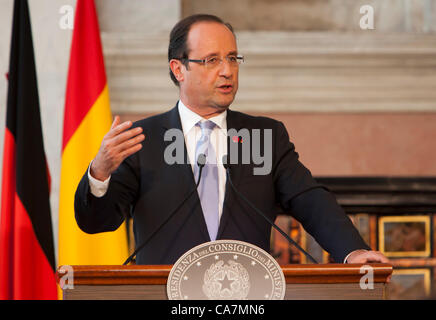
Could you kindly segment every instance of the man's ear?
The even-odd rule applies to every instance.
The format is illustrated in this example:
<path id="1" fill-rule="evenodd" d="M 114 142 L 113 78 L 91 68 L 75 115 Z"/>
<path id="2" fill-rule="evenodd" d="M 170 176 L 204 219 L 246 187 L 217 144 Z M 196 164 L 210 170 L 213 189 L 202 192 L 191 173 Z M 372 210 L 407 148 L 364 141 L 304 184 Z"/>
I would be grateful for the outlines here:
<path id="1" fill-rule="evenodd" d="M 172 72 L 175 77 L 179 82 L 183 82 L 184 78 L 184 73 L 186 70 L 185 66 L 184 66 L 180 60 L 175 59 L 171 59 L 169 63 L 170 68 Z"/>

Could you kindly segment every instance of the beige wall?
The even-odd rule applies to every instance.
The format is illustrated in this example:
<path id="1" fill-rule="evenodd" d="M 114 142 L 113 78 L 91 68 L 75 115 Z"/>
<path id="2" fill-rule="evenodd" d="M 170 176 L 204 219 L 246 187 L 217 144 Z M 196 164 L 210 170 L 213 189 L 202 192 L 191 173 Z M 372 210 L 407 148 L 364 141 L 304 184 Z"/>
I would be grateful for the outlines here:
<path id="1" fill-rule="evenodd" d="M 309 114 L 296 113 L 292 114 L 268 114 L 272 117 L 279 119 L 286 125 L 291 139 L 295 144 L 301 160 L 316 176 L 436 176 L 436 113 L 373 113 L 357 114 L 335 113 L 317 113 Z"/>
<path id="2" fill-rule="evenodd" d="M 374 8 L 375 16 L 375 32 L 410 32 L 419 33 L 436 31 L 436 6 L 433 0 L 240 0 L 236 1 L 232 0 L 209 1 L 199 0 L 181 0 L 182 17 L 197 13 L 210 13 L 220 16 L 226 21 L 230 22 L 237 31 L 343 31 L 362 32 L 359 27 L 360 13 L 360 7 L 364 5 L 370 5 Z"/>
<path id="3" fill-rule="evenodd" d="M 386 176 L 415 177 L 436 176 L 436 113 L 366 113 L 362 114 L 338 113 L 265 113 L 252 112 L 251 114 L 266 116 L 282 121 L 287 129 L 291 140 L 294 144 L 302 162 L 311 171 L 314 176 Z M 124 114 L 121 119 L 135 121 L 153 114 Z"/>

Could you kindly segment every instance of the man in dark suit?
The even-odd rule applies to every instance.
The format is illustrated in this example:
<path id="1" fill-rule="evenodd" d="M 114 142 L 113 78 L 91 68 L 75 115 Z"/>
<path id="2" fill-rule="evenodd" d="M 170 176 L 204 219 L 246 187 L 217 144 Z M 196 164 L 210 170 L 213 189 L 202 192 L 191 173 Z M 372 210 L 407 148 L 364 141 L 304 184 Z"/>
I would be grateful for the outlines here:
<path id="1" fill-rule="evenodd" d="M 270 167 L 265 174 L 255 174 L 254 169 L 259 166 L 252 161 L 230 165 L 229 173 L 236 188 L 273 221 L 280 210 L 295 217 L 312 236 L 339 262 L 389 262 L 381 253 L 372 251 L 362 239 L 331 193 L 315 182 L 310 173 L 300 162 L 283 124 L 273 119 L 249 116 L 229 109 L 237 91 L 239 64 L 243 59 L 238 53 L 235 36 L 231 27 L 215 16 L 195 15 L 181 20 L 171 31 L 168 55 L 171 78 L 180 89 L 180 99 L 176 106 L 168 112 L 136 122 L 121 123 L 116 116 L 112 127 L 103 140 L 100 150 L 82 179 L 76 192 L 75 207 L 77 224 L 88 234 L 116 230 L 128 215 L 134 216 L 135 243 L 140 244 L 154 234 L 137 256 L 137 264 L 172 264 L 185 252 L 198 244 L 217 239 L 232 239 L 250 242 L 269 252 L 271 226 L 230 188 L 225 169 L 219 160 L 236 145 L 236 151 L 254 139 L 251 134 L 255 130 L 270 132 L 269 139 L 263 140 L 260 147 L 264 152 L 269 152 Z M 174 141 L 167 141 L 166 133 L 176 128 L 182 135 L 182 148 L 175 151 L 183 153 L 183 163 L 168 163 L 168 149 Z M 176 209 L 195 187 L 199 175 L 198 154 L 207 156 L 198 191 L 193 193 L 180 208 Z M 231 129 L 239 130 L 246 129 L 250 134 L 248 139 L 226 134 Z"/>

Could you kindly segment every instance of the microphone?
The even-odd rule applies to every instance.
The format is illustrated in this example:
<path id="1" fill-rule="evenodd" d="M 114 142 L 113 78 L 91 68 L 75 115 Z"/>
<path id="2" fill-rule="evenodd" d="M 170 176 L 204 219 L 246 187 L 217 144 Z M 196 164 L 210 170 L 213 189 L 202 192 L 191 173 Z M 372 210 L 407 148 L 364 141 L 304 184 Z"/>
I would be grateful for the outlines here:
<path id="1" fill-rule="evenodd" d="M 133 253 L 129 256 L 123 264 L 124 265 L 126 265 L 132 261 L 133 259 L 137 254 L 154 236 L 175 214 L 192 195 L 197 189 L 199 185 L 201 178 L 203 167 L 205 166 L 206 162 L 206 158 L 205 154 L 199 154 L 198 158 L 197 159 L 197 164 L 199 168 L 199 176 L 195 187 L 181 203 L 173 211 L 161 225 L 144 241 L 141 245 L 137 247 Z"/>
<path id="2" fill-rule="evenodd" d="M 260 215 L 273 227 L 293 245 L 301 252 L 310 260 L 317 265 L 319 263 L 308 253 L 302 248 L 291 238 L 279 227 L 266 215 L 247 199 L 243 194 L 239 192 L 233 184 L 230 174 L 230 167 L 227 160 L 227 155 L 223 155 L 222 162 L 224 167 L 226 171 L 227 178 L 231 186 L 235 193 L 249 205 L 254 211 Z"/>

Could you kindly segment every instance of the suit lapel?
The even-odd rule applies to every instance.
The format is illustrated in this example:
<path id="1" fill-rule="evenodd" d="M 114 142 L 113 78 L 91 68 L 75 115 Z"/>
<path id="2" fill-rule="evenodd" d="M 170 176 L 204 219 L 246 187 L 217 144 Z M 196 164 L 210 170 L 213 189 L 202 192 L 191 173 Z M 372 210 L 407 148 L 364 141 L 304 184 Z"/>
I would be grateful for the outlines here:
<path id="1" fill-rule="evenodd" d="M 219 240 L 223 232 L 231 214 L 235 214 L 235 212 L 232 212 L 232 208 L 234 201 L 237 196 L 234 192 L 227 179 L 226 181 L 225 194 L 223 206 L 223 209 L 217 236 Z M 238 145 L 238 164 L 230 164 L 230 173 L 233 184 L 237 189 L 243 175 L 244 166 L 242 164 L 241 157 L 242 153 L 241 149 L 242 147 L 240 142 L 232 136 L 227 136 L 227 152 L 229 156 L 228 159 L 230 159 L 230 144 L 237 143 Z M 234 129 L 238 132 L 243 126 L 238 115 L 239 114 L 227 109 L 227 130 Z"/>
<path id="2" fill-rule="evenodd" d="M 177 202 L 178 204 L 195 187 L 195 183 L 191 165 L 187 160 L 184 164 L 176 164 L 169 167 L 174 173 L 174 179 L 180 187 L 183 195 Z M 231 214 L 235 214 L 232 210 L 233 204 L 237 196 L 232 189 L 228 181 L 226 181 L 225 193 L 222 214 L 216 239 L 220 239 Z M 242 144 L 232 136 L 228 136 L 227 141 L 227 152 L 230 153 L 230 144 L 234 143 L 238 143 L 238 164 L 231 164 L 230 172 L 233 184 L 237 188 L 243 175 L 244 167 L 241 160 L 242 150 Z M 162 137 L 166 130 L 176 128 L 182 131 L 182 127 L 177 105 L 168 112 L 168 117 L 164 120 Z M 238 131 L 244 127 L 237 113 L 227 109 L 227 130 L 234 129 Z M 207 228 L 203 213 L 200 205 L 198 210 L 192 212 L 205 239 L 205 241 L 210 241 L 210 237 Z M 200 203 L 198 192 L 194 192 L 193 197 L 196 203 Z M 189 160 L 187 153 L 186 143 L 184 141 L 184 151 L 185 159 Z M 163 141 L 164 145 L 164 150 L 173 141 Z"/>
<path id="3" fill-rule="evenodd" d="M 177 164 L 169 165 L 169 169 L 173 171 L 173 179 L 180 189 L 183 196 L 175 202 L 178 204 L 195 188 L 196 183 L 189 160 L 185 141 L 183 139 L 184 151 L 184 158 L 185 160 L 183 164 Z M 165 120 L 162 128 L 163 130 L 162 137 L 164 137 L 165 132 L 170 129 L 178 129 L 183 133 L 180 117 L 178 110 L 178 104 L 168 112 L 168 116 Z M 200 229 L 205 238 L 205 241 L 210 241 L 210 239 L 201 206 L 199 204 L 198 209 L 193 211 L 195 212 L 188 213 L 194 215 Z M 195 192 L 191 197 L 194 201 L 191 200 L 184 204 L 190 203 L 201 203 L 197 192 Z M 174 141 L 165 141 L 163 138 L 164 150 Z"/>

